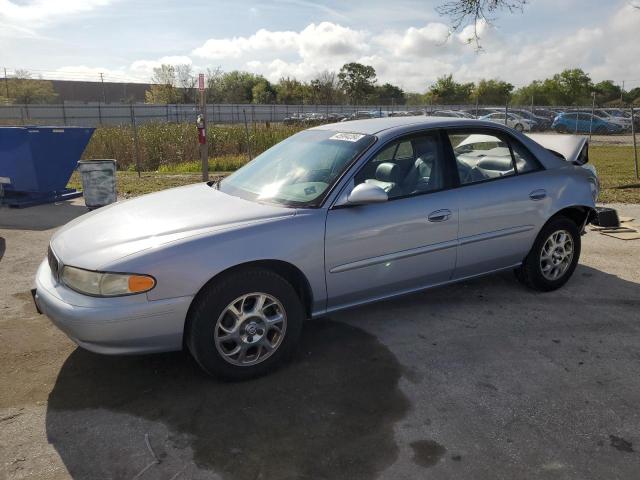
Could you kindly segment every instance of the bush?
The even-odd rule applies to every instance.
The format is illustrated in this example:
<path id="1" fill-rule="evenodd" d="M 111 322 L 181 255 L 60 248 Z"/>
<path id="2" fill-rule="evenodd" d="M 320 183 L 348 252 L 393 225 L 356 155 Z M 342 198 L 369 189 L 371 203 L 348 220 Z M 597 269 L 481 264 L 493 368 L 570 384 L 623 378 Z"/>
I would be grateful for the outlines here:
<path id="1" fill-rule="evenodd" d="M 137 126 L 138 148 L 142 170 L 147 171 L 174 171 L 173 168 L 195 162 L 199 164 L 199 147 L 196 127 L 191 123 L 149 123 Z M 210 159 L 210 171 L 229 171 L 237 169 L 247 155 L 248 142 L 253 156 L 257 155 L 279 142 L 302 129 L 302 127 L 278 124 L 256 125 L 249 128 L 249 138 L 247 143 L 247 135 L 244 125 L 217 125 L 208 129 Z M 82 158 L 112 158 L 117 160 L 118 170 L 135 170 L 136 162 L 134 132 L 132 126 L 106 126 L 97 128 Z"/>

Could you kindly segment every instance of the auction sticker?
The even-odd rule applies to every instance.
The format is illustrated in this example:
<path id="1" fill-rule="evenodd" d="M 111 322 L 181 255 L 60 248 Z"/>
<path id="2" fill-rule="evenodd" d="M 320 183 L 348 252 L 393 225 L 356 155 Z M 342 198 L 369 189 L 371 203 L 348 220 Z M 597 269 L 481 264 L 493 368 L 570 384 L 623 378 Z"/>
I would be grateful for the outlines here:
<path id="1" fill-rule="evenodd" d="M 328 139 L 335 140 L 339 140 L 351 142 L 356 142 L 363 138 L 365 136 L 364 134 L 350 133 L 341 132 L 335 134 Z"/>

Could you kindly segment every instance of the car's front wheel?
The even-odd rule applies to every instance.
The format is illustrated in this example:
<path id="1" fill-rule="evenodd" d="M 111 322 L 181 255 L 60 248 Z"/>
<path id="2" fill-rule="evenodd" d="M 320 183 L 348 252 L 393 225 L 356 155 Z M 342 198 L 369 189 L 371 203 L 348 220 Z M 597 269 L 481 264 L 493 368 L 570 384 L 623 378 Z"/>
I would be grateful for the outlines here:
<path id="1" fill-rule="evenodd" d="M 293 286 L 279 275 L 268 270 L 254 269 L 234 272 L 207 286 L 195 301 L 185 334 L 188 347 L 195 359 L 205 371 L 212 375 L 231 380 L 239 380 L 260 376 L 275 368 L 292 353 L 298 340 L 305 315 L 303 306 Z"/>
<path id="2" fill-rule="evenodd" d="M 525 127 L 521 124 L 520 123 L 516 124 L 514 128 L 519 132 L 523 132 L 524 128 Z"/>
<path id="3" fill-rule="evenodd" d="M 581 245 L 581 240 L 577 225 L 571 220 L 563 216 L 559 216 L 550 220 L 541 230 L 531 250 L 520 267 L 515 272 L 518 279 L 526 285 L 534 289 L 542 291 L 550 291 L 559 288 L 566 283 L 573 273 L 579 260 Z"/>

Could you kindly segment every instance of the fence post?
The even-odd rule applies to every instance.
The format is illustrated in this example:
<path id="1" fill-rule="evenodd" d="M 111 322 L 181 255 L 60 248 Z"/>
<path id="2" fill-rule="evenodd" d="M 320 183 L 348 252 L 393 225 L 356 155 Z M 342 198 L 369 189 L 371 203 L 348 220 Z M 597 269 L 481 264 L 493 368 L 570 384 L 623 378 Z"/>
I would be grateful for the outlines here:
<path id="1" fill-rule="evenodd" d="M 509 101 L 507 98 L 505 106 L 505 126 L 508 126 L 508 111 Z"/>
<path id="2" fill-rule="evenodd" d="M 250 135 L 248 127 L 246 112 L 246 111 L 243 107 L 244 124 L 246 137 L 247 145 L 247 152 L 250 162 L 252 159 L 251 146 L 250 139 Z"/>
<path id="3" fill-rule="evenodd" d="M 634 154 L 634 158 L 635 172 L 636 178 L 640 178 L 639 174 L 638 161 L 638 157 L 636 141 L 635 125 L 635 121 L 634 110 L 633 105 L 631 105 L 631 123 L 633 142 Z"/>
<path id="4" fill-rule="evenodd" d="M 593 121 L 595 110 L 595 103 L 596 93 L 592 91 L 592 108 L 590 122 L 589 139 L 591 142 L 592 134 L 592 129 Z"/>
<path id="5" fill-rule="evenodd" d="M 62 109 L 63 119 L 63 123 L 66 127 L 67 124 L 66 111 L 65 105 L 65 101 L 63 98 L 62 103 Z"/>
<path id="6" fill-rule="evenodd" d="M 133 131 L 134 147 L 134 151 L 136 162 L 136 168 L 139 179 L 141 176 L 141 167 L 140 163 L 139 150 L 137 130 L 137 126 L 135 118 L 134 106 L 132 102 L 130 105 L 130 111 L 132 127 Z"/>
<path id="7" fill-rule="evenodd" d="M 102 123 L 102 119 L 101 104 L 99 100 L 98 105 L 98 122 L 100 126 Z M 64 107 L 64 101 L 63 103 L 63 109 Z"/>

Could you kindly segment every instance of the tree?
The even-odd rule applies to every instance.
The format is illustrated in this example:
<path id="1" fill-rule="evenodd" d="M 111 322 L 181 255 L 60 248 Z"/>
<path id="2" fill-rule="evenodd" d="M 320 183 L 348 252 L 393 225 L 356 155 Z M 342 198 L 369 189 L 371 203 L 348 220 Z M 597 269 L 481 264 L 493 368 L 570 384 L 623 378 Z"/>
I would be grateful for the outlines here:
<path id="1" fill-rule="evenodd" d="M 208 71 L 207 88 L 207 101 L 215 103 L 250 103 L 254 101 L 254 88 L 257 84 L 264 83 L 263 87 L 257 87 L 256 92 L 257 96 L 269 103 L 273 102 L 273 97 L 269 96 L 266 92 L 274 93 L 270 83 L 262 76 L 247 72 L 241 71 L 222 72 L 218 67 L 217 69 Z"/>
<path id="2" fill-rule="evenodd" d="M 613 101 L 619 101 L 623 96 L 621 87 L 617 85 L 611 80 L 604 80 L 594 85 L 593 87 L 596 93 L 596 101 L 598 104 L 602 104 Z"/>
<path id="3" fill-rule="evenodd" d="M 555 94 L 550 80 L 544 80 L 546 81 L 534 80 L 529 85 L 519 88 L 513 95 L 512 102 L 517 105 L 529 105 L 533 102 L 539 105 L 555 105 L 554 100 Z"/>
<path id="4" fill-rule="evenodd" d="M 290 105 L 295 104 L 303 104 L 305 99 L 305 91 L 307 87 L 301 82 L 294 78 L 286 77 L 282 77 L 275 87 L 277 102 L 281 104 L 286 104 Z"/>
<path id="5" fill-rule="evenodd" d="M 374 91 L 374 85 L 376 81 L 376 73 L 373 67 L 354 62 L 343 65 L 338 75 L 338 79 L 339 85 L 353 104 L 359 104 L 370 94 Z"/>
<path id="6" fill-rule="evenodd" d="M 8 79 L 3 87 L 9 92 L 9 98 L 6 100 L 19 104 L 48 103 L 54 102 L 58 95 L 54 90 L 52 82 L 45 80 L 31 78 L 30 72 L 23 70 L 17 70 L 12 78 Z"/>
<path id="7" fill-rule="evenodd" d="M 482 79 L 474 88 L 472 94 L 472 98 L 478 101 L 479 104 L 488 105 L 504 105 L 510 97 L 514 87 L 512 84 L 501 80 L 493 79 L 486 80 Z"/>
<path id="8" fill-rule="evenodd" d="M 394 104 L 397 105 L 404 105 L 406 101 L 405 92 L 400 88 L 389 83 L 386 83 L 381 86 L 375 87 L 375 91 L 373 96 L 376 98 L 374 103 L 378 103 L 388 105 Z"/>
<path id="9" fill-rule="evenodd" d="M 191 64 L 175 65 L 177 85 L 181 91 L 182 99 L 182 103 L 196 103 L 195 92 L 195 88 L 197 81 L 197 79 L 193 72 Z"/>
<path id="10" fill-rule="evenodd" d="M 586 105 L 590 105 L 592 101 L 592 93 L 595 88 L 588 74 L 580 69 L 568 69 L 542 81 L 534 81 L 528 85 L 519 89 L 514 96 L 514 103 L 521 104 L 530 104 L 532 101 L 538 105 L 543 104 L 557 106 Z"/>
<path id="11" fill-rule="evenodd" d="M 589 104 L 594 87 L 591 78 L 582 69 L 567 69 L 559 74 L 554 75 L 552 80 L 557 83 L 560 96 L 560 103 L 566 105 L 577 104 Z"/>
<path id="12" fill-rule="evenodd" d="M 276 96 L 276 92 L 270 83 L 264 78 L 260 77 L 260 79 L 253 85 L 252 90 L 252 102 L 258 104 L 269 104 L 274 102 Z"/>
<path id="13" fill-rule="evenodd" d="M 311 103 L 331 105 L 338 103 L 341 99 L 341 94 L 336 73 L 326 70 L 317 75 L 319 76 L 312 80 L 309 85 L 309 91 L 311 98 Z"/>
<path id="14" fill-rule="evenodd" d="M 474 88 L 474 83 L 468 83 L 462 84 L 454 81 L 452 73 L 438 78 L 434 84 L 429 89 L 427 93 L 427 98 L 431 100 L 434 104 L 448 105 L 449 104 L 464 104 L 470 102 L 470 96 Z"/>
<path id="15" fill-rule="evenodd" d="M 522 11 L 528 0 L 449 0 L 436 7 L 437 12 L 441 15 L 449 17 L 452 30 L 456 31 L 469 24 L 473 26 L 473 36 L 469 41 L 473 41 L 479 49 L 480 48 L 478 30 L 479 24 L 483 22 L 491 24 L 494 16 L 497 12 L 506 10 L 510 13 L 517 11 Z"/>
<path id="16" fill-rule="evenodd" d="M 163 64 L 159 67 L 153 69 L 153 75 L 151 79 L 152 84 L 149 90 L 145 91 L 145 103 L 170 104 L 179 103 L 181 99 L 181 95 L 176 86 L 176 67 L 167 64 Z"/>
<path id="17" fill-rule="evenodd" d="M 406 103 L 408 105 L 423 105 L 427 103 L 427 99 L 425 95 L 423 94 L 412 92 L 408 92 L 410 93 L 405 93 Z"/>

